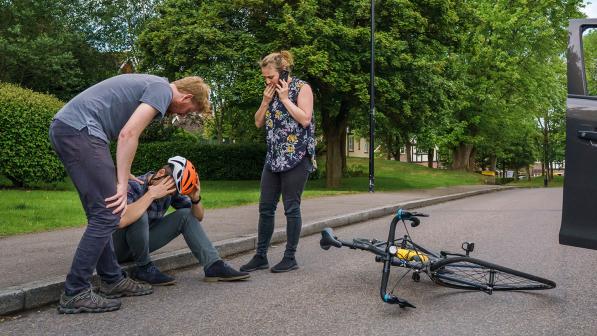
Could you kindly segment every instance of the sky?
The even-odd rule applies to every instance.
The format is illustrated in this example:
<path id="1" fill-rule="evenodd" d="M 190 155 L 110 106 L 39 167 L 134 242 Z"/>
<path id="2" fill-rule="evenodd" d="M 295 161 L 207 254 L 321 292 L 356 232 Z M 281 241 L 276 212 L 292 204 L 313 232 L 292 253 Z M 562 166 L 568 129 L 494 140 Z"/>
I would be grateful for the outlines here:
<path id="1" fill-rule="evenodd" d="M 589 18 L 597 18 L 597 0 L 593 0 L 589 1 L 585 0 L 584 2 L 586 6 L 585 7 L 583 10 L 583 11 L 587 16 Z M 592 4 L 587 4 L 590 3 Z"/>

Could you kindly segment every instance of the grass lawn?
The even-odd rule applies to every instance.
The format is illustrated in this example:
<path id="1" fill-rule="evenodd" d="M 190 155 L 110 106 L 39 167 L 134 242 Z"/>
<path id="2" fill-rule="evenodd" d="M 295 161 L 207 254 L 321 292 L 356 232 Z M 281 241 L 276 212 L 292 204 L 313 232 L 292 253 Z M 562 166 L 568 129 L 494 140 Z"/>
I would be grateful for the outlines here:
<path id="1" fill-rule="evenodd" d="M 534 177 L 529 180 L 521 180 L 509 183 L 508 185 L 524 187 L 544 187 L 544 180 L 542 176 L 537 176 L 539 177 Z M 554 176 L 553 180 L 548 182 L 548 187 L 563 187 L 564 180 L 564 176 Z"/>
<path id="2" fill-rule="evenodd" d="M 0 209 L 0 237 L 18 234 L 82 226 L 86 221 L 78 196 L 70 180 L 60 183 L 48 185 L 36 185 L 35 188 L 44 188 L 30 190 L 0 189 L 0 201 L 3 205 Z M 482 176 L 475 174 L 433 169 L 413 164 L 377 159 L 376 164 L 375 191 L 396 191 L 408 189 L 421 189 L 445 186 L 483 183 Z M 204 206 L 209 209 L 235 206 L 259 202 L 259 181 L 201 181 Z M 361 170 L 365 176 L 344 178 L 341 187 L 333 189 L 325 189 L 325 180 L 309 180 L 303 197 L 307 198 L 368 191 L 368 159 L 351 158 L 348 163 L 352 170 Z M 6 186 L 9 182 L 0 178 L 0 186 Z"/>

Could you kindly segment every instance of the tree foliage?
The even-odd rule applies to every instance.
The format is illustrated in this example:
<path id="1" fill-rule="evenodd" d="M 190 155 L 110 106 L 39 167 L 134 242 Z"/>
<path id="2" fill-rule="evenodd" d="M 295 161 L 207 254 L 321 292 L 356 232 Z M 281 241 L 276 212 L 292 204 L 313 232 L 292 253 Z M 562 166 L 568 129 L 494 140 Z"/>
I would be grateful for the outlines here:
<path id="1" fill-rule="evenodd" d="M 253 114 L 260 101 L 263 88 L 257 61 L 268 52 L 290 49 L 296 57 L 295 74 L 312 85 L 316 98 L 316 113 L 321 119 L 320 129 L 326 142 L 327 184 L 331 186 L 339 184 L 344 156 L 344 147 L 348 123 L 354 116 L 366 113 L 369 100 L 369 80 L 370 2 L 366 0 L 349 1 L 316 0 L 294 1 L 208 1 L 168 0 L 159 7 L 158 18 L 150 23 L 140 39 L 140 46 L 144 53 L 143 66 L 172 78 L 193 72 L 208 79 L 214 89 L 215 121 L 218 132 L 223 132 L 223 121 L 228 116 L 244 130 L 253 126 Z M 445 91 L 449 91 L 449 83 L 440 75 L 447 66 L 448 48 L 459 42 L 455 1 L 423 1 L 383 0 L 377 4 L 381 11 L 376 19 L 378 44 L 377 83 L 380 108 L 394 123 L 415 132 L 437 111 L 443 108 Z"/>
<path id="2" fill-rule="evenodd" d="M 51 93 L 63 99 L 68 99 L 89 86 L 116 73 L 117 64 L 112 55 L 103 53 L 89 45 L 76 23 L 71 20 L 72 14 L 79 10 L 80 2 L 73 0 L 50 1 L 46 0 L 12 0 L 0 2 L 0 81 L 14 83 L 39 92 Z"/>
<path id="3" fill-rule="evenodd" d="M 516 145 L 528 149 L 526 154 L 536 152 L 531 140 L 539 133 L 539 127 L 534 127 L 535 134 L 528 134 L 529 125 L 536 123 L 536 117 L 553 108 L 554 102 L 559 102 L 559 109 L 564 100 L 561 88 L 561 56 L 566 48 L 567 38 L 566 29 L 569 18 L 580 16 L 578 9 L 582 1 L 574 0 L 524 1 L 483 1 L 468 2 L 475 16 L 470 17 L 474 29 L 470 32 L 459 54 L 462 79 L 465 89 L 460 98 L 464 104 L 454 110 L 454 120 L 466 127 L 458 129 L 450 145 L 454 154 L 453 168 L 473 170 L 475 156 L 479 151 L 485 153 L 491 161 L 506 159 L 514 154 L 512 147 L 515 138 L 526 143 Z M 532 155 L 525 155 L 528 164 L 538 158 Z"/>

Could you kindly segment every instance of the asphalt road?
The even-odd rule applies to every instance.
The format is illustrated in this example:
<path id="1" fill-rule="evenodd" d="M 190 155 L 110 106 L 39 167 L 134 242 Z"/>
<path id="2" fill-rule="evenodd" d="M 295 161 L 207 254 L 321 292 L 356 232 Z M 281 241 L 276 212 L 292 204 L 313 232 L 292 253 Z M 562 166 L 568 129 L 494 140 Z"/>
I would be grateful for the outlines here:
<path id="1" fill-rule="evenodd" d="M 298 258 L 301 269 L 285 274 L 273 274 L 268 271 L 255 272 L 248 282 L 210 284 L 200 281 L 203 275 L 201 268 L 192 268 L 174 273 L 179 283 L 175 286 L 157 289 L 153 295 L 123 299 L 123 309 L 113 313 L 78 315 L 58 315 L 54 306 L 4 319 L 0 326 L 0 335 L 310 335 L 555 335 L 597 335 L 597 275 L 597 251 L 560 246 L 557 237 L 560 222 L 562 189 L 522 189 L 489 194 L 438 205 L 418 210 L 432 214 L 418 227 L 410 230 L 414 240 L 429 248 L 457 251 L 462 241 L 475 241 L 476 247 L 473 256 L 554 280 L 559 287 L 545 291 L 485 294 L 480 292 L 466 292 L 437 286 L 424 277 L 418 284 L 406 279 L 399 286 L 398 295 L 416 305 L 417 309 L 404 309 L 382 303 L 379 297 L 381 264 L 375 263 L 370 253 L 346 249 L 320 250 L 317 235 L 301 239 Z M 335 230 L 340 238 L 364 237 L 386 239 L 390 218 L 385 218 Z M 269 255 L 271 265 L 280 259 L 283 249 L 275 246 Z M 229 261 L 236 266 L 246 262 L 252 255 L 247 254 Z"/>

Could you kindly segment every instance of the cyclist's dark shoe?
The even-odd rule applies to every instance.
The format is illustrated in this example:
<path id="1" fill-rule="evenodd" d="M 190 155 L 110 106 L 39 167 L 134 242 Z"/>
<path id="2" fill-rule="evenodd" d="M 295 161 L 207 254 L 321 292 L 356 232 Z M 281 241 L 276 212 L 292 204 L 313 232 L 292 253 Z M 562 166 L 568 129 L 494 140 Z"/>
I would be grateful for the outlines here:
<path id="1" fill-rule="evenodd" d="M 116 282 L 112 284 L 109 284 L 103 281 L 100 284 L 99 293 L 107 298 L 117 298 L 125 296 L 138 296 L 151 294 L 153 291 L 151 285 L 138 282 L 133 280 L 125 275 L 121 280 Z"/>
<path id="2" fill-rule="evenodd" d="M 247 264 L 243 265 L 240 267 L 240 271 L 247 272 L 251 272 L 257 270 L 265 269 L 269 268 L 269 266 L 267 256 L 263 256 L 255 254 L 253 257 Z"/>
<path id="3" fill-rule="evenodd" d="M 299 267 L 294 257 L 284 257 L 278 264 L 271 268 L 271 272 L 275 273 L 279 273 L 286 272 L 298 269 Z"/>
<path id="4" fill-rule="evenodd" d="M 249 278 L 250 276 L 248 272 L 242 272 L 237 271 L 221 260 L 218 260 L 207 269 L 205 271 L 205 276 L 204 281 L 209 282 L 226 281 L 230 281 L 241 280 Z"/>
<path id="5" fill-rule="evenodd" d="M 132 277 L 140 281 L 153 285 L 159 286 L 172 285 L 176 282 L 174 277 L 165 274 L 160 271 L 152 262 L 142 267 L 139 267 L 132 275 Z"/>
<path id="6" fill-rule="evenodd" d="M 91 288 L 73 296 L 67 296 L 64 292 L 61 296 L 59 304 L 57 308 L 58 312 L 64 314 L 89 313 L 97 313 L 113 311 L 120 309 L 121 305 L 121 301 L 118 299 L 108 299 L 94 292 L 93 292 Z"/>

